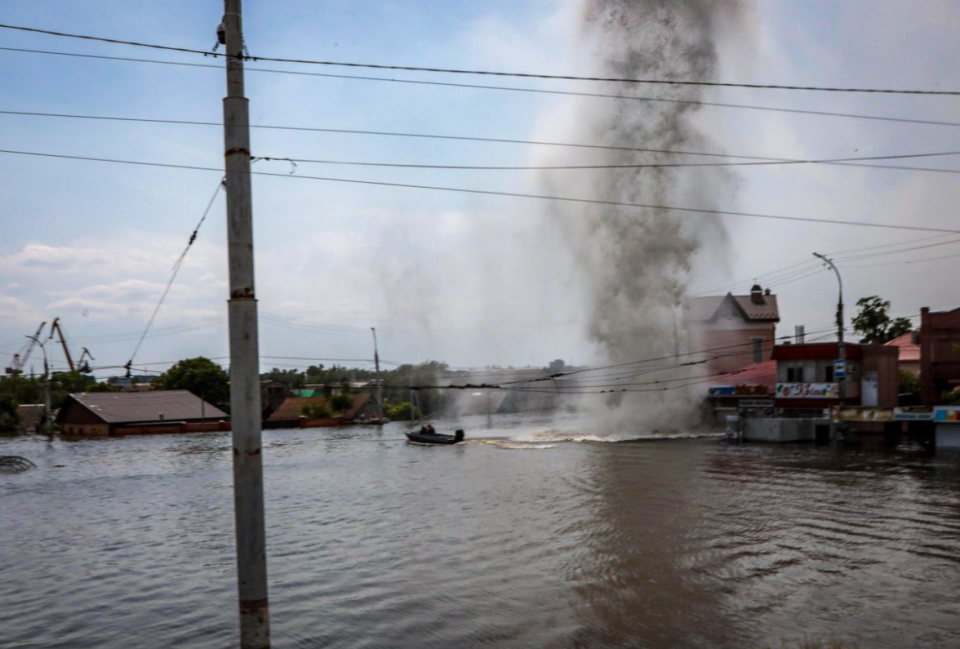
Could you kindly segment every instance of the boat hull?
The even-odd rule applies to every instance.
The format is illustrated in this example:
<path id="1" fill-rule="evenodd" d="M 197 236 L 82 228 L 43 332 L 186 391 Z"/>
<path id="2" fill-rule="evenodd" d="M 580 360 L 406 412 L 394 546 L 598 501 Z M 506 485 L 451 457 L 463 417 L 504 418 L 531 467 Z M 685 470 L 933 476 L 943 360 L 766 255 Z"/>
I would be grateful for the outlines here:
<path id="1" fill-rule="evenodd" d="M 445 445 L 451 445 L 461 441 L 450 435 L 434 434 L 424 434 L 412 432 L 408 432 L 406 435 L 409 441 L 422 444 Z"/>

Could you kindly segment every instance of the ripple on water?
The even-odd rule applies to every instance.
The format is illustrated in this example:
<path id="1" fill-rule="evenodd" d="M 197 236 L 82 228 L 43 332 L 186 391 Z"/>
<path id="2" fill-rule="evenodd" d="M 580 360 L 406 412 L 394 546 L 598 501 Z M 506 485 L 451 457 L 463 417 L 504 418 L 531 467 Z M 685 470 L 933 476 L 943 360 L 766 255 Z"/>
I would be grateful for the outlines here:
<path id="1" fill-rule="evenodd" d="M 406 445 L 400 427 L 346 431 L 265 431 L 265 469 L 272 621 L 276 646 L 302 647 L 516 646 L 521 647 L 765 647 L 805 636 L 850 637 L 864 647 L 960 647 L 960 460 L 955 456 L 853 453 L 810 447 L 736 446 L 679 435 L 639 437 L 599 436 L 584 426 L 515 420 L 483 434 L 473 425 L 466 444 L 428 449 Z M 0 453 L 30 456 L 39 469 L 0 479 L 0 646 L 69 647 L 219 647 L 236 644 L 230 437 L 220 433 L 201 436 L 165 436 L 66 443 L 0 439 Z"/>

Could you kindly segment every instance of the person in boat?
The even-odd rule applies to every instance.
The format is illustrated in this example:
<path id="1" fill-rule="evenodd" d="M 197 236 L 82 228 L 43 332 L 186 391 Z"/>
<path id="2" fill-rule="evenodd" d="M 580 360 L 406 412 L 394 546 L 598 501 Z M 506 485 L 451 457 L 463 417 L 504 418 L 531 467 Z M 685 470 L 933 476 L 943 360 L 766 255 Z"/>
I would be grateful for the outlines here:
<path id="1" fill-rule="evenodd" d="M 427 426 L 423 425 L 421 425 L 421 427 L 419 431 L 419 434 L 423 435 L 428 433 Z"/>
<path id="2" fill-rule="evenodd" d="M 427 434 L 433 435 L 437 434 L 434 428 L 431 424 L 426 425 L 426 430 Z"/>

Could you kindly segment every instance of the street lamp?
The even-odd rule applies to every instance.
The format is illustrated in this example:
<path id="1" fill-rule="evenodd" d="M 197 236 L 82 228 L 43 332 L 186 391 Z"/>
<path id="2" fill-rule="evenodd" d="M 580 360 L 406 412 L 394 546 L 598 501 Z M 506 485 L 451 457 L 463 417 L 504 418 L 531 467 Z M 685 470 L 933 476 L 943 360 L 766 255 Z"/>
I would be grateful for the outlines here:
<path id="1" fill-rule="evenodd" d="M 839 288 L 839 294 L 837 312 L 838 340 L 838 355 L 842 372 L 838 379 L 838 388 L 839 406 L 843 407 L 846 395 L 846 353 L 844 341 L 843 295 L 842 280 L 840 273 L 833 261 L 822 254 L 814 253 L 814 256 L 824 261 L 835 273 L 838 280 Z"/>
<path id="2" fill-rule="evenodd" d="M 51 415 L 50 379 L 48 361 L 44 345 L 37 336 L 29 336 L 28 334 L 27 338 L 31 340 L 41 348 L 44 359 L 44 388 L 45 410 L 45 427 L 48 433 L 51 429 Z"/>

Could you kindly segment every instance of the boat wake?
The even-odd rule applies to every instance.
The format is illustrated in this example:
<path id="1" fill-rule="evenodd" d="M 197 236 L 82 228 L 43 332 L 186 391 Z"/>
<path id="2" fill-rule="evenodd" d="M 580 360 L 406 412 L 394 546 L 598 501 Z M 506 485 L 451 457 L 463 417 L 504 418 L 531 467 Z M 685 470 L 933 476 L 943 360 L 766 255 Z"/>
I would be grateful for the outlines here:
<path id="1" fill-rule="evenodd" d="M 507 450 L 545 450 L 554 448 L 558 445 L 554 443 L 536 442 L 526 442 L 518 439 L 504 438 L 493 438 L 491 439 L 478 439 L 465 441 L 464 444 L 483 445 L 488 445 Z"/>
<path id="2" fill-rule="evenodd" d="M 656 431 L 644 434 L 601 434 L 576 431 L 549 429 L 530 433 L 521 436 L 512 441 L 528 443 L 551 443 L 570 442 L 613 443 L 711 438 L 722 438 L 724 433 L 702 432 Z"/>

